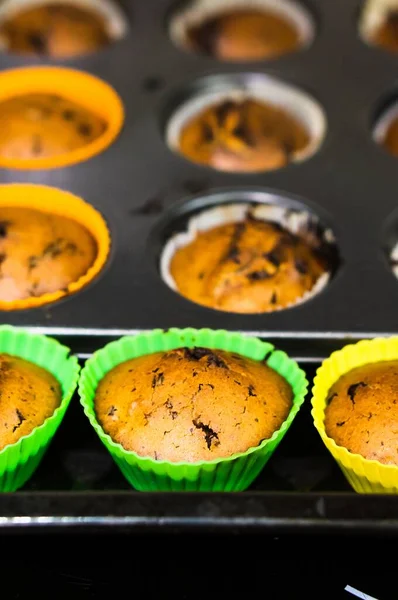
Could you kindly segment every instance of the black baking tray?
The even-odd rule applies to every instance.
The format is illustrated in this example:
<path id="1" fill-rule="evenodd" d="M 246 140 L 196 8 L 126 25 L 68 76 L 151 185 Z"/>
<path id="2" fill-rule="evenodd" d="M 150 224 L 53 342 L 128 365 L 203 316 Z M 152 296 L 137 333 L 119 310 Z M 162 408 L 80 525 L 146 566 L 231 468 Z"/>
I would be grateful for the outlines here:
<path id="1" fill-rule="evenodd" d="M 166 24 L 173 3 L 165 0 L 125 0 L 123 4 L 132 28 L 127 38 L 92 56 L 63 62 L 44 61 L 89 71 L 113 85 L 123 100 L 127 118 L 119 139 L 101 155 L 76 166 L 46 171 L 0 170 L 0 182 L 29 182 L 56 186 L 78 194 L 101 211 L 111 228 L 112 252 L 106 268 L 91 285 L 73 296 L 43 308 L 2 313 L 2 322 L 53 335 L 70 346 L 82 361 L 103 344 L 124 334 L 152 329 L 189 326 L 224 328 L 271 340 L 306 367 L 311 381 L 317 366 L 331 351 L 353 340 L 397 333 L 398 282 L 390 270 L 386 254 L 398 237 L 397 162 L 370 139 L 373 120 L 397 92 L 397 63 L 395 57 L 362 43 L 357 28 L 362 3 L 355 0 L 316 0 L 306 3 L 316 19 L 317 35 L 310 49 L 273 61 L 236 65 L 179 51 L 169 40 Z M 0 526 L 4 532 L 48 530 L 67 531 L 241 531 L 372 532 L 395 533 L 398 527 L 398 499 L 385 496 L 360 496 L 353 493 L 312 426 L 308 399 L 274 458 L 248 491 L 237 494 L 139 493 L 130 489 L 88 424 L 76 397 L 39 469 L 22 491 L 0 496 Z M 241 315 L 218 312 L 191 303 L 170 290 L 159 278 L 157 261 L 164 235 L 173 231 L 173 222 L 189 209 L 205 206 L 209 195 L 219 193 L 226 196 L 231 190 L 249 194 L 264 192 L 274 201 L 308 207 L 335 231 L 342 263 L 323 293 L 298 307 L 272 314 Z M 273 76 L 311 93 L 327 112 L 328 132 L 320 150 L 310 160 L 272 172 L 247 175 L 221 173 L 189 162 L 169 150 L 162 137 L 166 111 L 195 81 L 208 76 L 237 75 L 248 77 L 255 73 Z M 40 63 L 19 57 L 0 55 L 0 69 Z"/>

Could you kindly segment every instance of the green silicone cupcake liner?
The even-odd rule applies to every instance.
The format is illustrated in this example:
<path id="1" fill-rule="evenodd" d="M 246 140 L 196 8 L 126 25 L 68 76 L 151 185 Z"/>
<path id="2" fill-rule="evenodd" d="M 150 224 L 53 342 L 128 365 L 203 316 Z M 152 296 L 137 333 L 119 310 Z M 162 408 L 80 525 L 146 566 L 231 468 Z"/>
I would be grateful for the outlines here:
<path id="1" fill-rule="evenodd" d="M 226 331 L 205 329 L 197 330 L 191 328 L 183 329 L 172 328 L 166 332 L 158 330 L 122 338 L 107 345 L 95 353 L 87 362 L 81 373 L 79 384 L 79 393 L 84 411 L 101 440 L 130 484 L 139 491 L 241 491 L 247 488 L 259 474 L 286 433 L 304 400 L 308 384 L 304 373 L 293 360 L 270 344 L 257 339 Z M 140 456 L 134 452 L 125 450 L 120 444 L 114 442 L 103 430 L 96 418 L 94 406 L 94 397 L 99 381 L 115 366 L 129 359 L 152 353 L 174 349 L 183 346 L 190 347 L 197 346 L 230 351 L 255 360 L 264 360 L 268 355 L 267 364 L 285 378 L 291 385 L 294 395 L 293 405 L 287 418 L 278 431 L 274 432 L 271 438 L 263 441 L 259 446 L 250 448 L 245 452 L 210 461 L 174 463 Z"/>
<path id="2" fill-rule="evenodd" d="M 0 492 L 11 492 L 20 488 L 31 476 L 37 467 L 57 429 L 62 420 L 77 385 L 80 368 L 77 359 L 69 356 L 70 349 L 51 338 L 42 335 L 32 334 L 22 329 L 6 326 L 0 326 L 0 353 L 4 353 L 22 358 L 46 369 L 58 380 L 62 388 L 62 400 L 60 405 L 48 419 L 41 425 L 33 430 L 30 434 L 20 438 L 16 443 L 4 447 L 0 452 Z"/>

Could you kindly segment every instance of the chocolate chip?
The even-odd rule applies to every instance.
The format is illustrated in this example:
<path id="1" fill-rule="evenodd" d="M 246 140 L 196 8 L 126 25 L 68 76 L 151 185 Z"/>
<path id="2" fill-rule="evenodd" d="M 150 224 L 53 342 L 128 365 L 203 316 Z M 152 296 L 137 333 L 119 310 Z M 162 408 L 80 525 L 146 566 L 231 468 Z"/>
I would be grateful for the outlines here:
<path id="1" fill-rule="evenodd" d="M 336 425 L 337 427 L 341 427 L 345 425 L 346 421 L 341 421 L 343 422 L 337 422 Z"/>
<path id="2" fill-rule="evenodd" d="M 184 348 L 184 354 L 186 359 L 198 361 L 207 356 L 207 366 L 214 366 L 227 369 L 228 368 L 225 362 L 216 354 L 211 350 L 207 348 L 197 347 L 192 348 Z"/>
<path id="3" fill-rule="evenodd" d="M 169 410 L 173 409 L 173 405 L 170 399 L 168 399 L 165 403 L 166 408 L 170 409 Z"/>
<path id="4" fill-rule="evenodd" d="M 247 275 L 247 279 L 251 281 L 262 281 L 270 278 L 274 275 L 267 272 L 267 271 L 263 269 L 263 270 L 254 271 L 248 274 Z"/>
<path id="5" fill-rule="evenodd" d="M 210 143 L 214 141 L 214 135 L 213 131 L 211 127 L 208 123 L 204 122 L 202 125 L 202 132 L 203 138 L 205 142 Z"/>
<path id="6" fill-rule="evenodd" d="M 305 274 L 308 272 L 308 265 L 306 262 L 306 261 L 300 259 L 296 259 L 295 263 L 295 267 L 296 269 L 299 273 L 304 275 Z"/>
<path id="7" fill-rule="evenodd" d="M 330 405 L 334 398 L 338 396 L 338 394 L 337 393 L 334 393 L 326 400 L 326 404 L 329 405 Z"/>
<path id="8" fill-rule="evenodd" d="M 232 101 L 231 100 L 227 100 L 219 105 L 214 110 L 215 115 L 219 126 L 223 126 L 225 120 L 231 111 L 235 109 L 236 108 L 236 104 Z"/>
<path id="9" fill-rule="evenodd" d="M 50 258 L 55 258 L 61 254 L 62 254 L 62 242 L 63 242 L 62 238 L 59 238 L 54 241 L 49 243 L 44 249 L 43 252 L 43 256 L 47 256 L 48 255 L 52 257 Z"/>
<path id="10" fill-rule="evenodd" d="M 17 419 L 18 417 L 18 423 L 13 428 L 13 432 L 14 432 L 21 426 L 22 422 L 26 420 L 26 419 L 18 409 L 16 409 Z"/>
<path id="11" fill-rule="evenodd" d="M 154 376 L 152 382 L 152 388 L 154 388 L 159 385 L 162 385 L 164 382 L 164 373 L 159 373 L 155 375 Z"/>
<path id="12" fill-rule="evenodd" d="M 354 399 L 358 389 L 362 387 L 367 387 L 367 384 L 364 382 L 359 382 L 349 386 L 347 393 L 353 403 L 354 404 L 355 404 L 355 400 Z"/>
<path id="13" fill-rule="evenodd" d="M 11 224 L 11 222 L 6 220 L 2 220 L 4 221 L 0 221 L 0 238 L 5 238 L 7 235 L 7 230 L 8 228 Z"/>
<path id="14" fill-rule="evenodd" d="M 87 137 L 91 136 L 92 134 L 92 126 L 88 124 L 82 124 L 78 126 L 78 131 L 82 136 Z"/>
<path id="15" fill-rule="evenodd" d="M 277 293 L 274 291 L 272 295 L 270 300 L 270 304 L 274 304 L 273 305 L 277 304 L 278 299 L 277 298 Z"/>
<path id="16" fill-rule="evenodd" d="M 108 411 L 108 416 L 113 416 L 117 410 L 115 406 L 111 406 Z"/>
<path id="17" fill-rule="evenodd" d="M 198 279 L 201 280 L 204 278 L 205 273 L 204 272 L 201 272 L 200 274 L 199 272 Z"/>
<path id="18" fill-rule="evenodd" d="M 37 267 L 38 263 L 38 257 L 36 256 L 32 256 L 28 257 L 28 269 L 29 271 Z"/>
<path id="19" fill-rule="evenodd" d="M 0 253 L 0 266 L 2 265 L 7 258 L 7 255 L 4 253 Z"/>
<path id="20" fill-rule="evenodd" d="M 62 113 L 62 118 L 66 121 L 72 121 L 74 120 L 76 116 L 76 112 L 68 109 L 69 110 L 64 110 Z"/>
<path id="21" fill-rule="evenodd" d="M 176 419 L 178 415 L 177 411 L 171 411 L 171 414 L 170 412 L 172 420 L 175 420 Z"/>
<path id="22" fill-rule="evenodd" d="M 240 382 L 236 380 L 233 381 L 238 385 L 242 385 L 241 382 Z"/>
<path id="23" fill-rule="evenodd" d="M 248 395 L 251 396 L 256 396 L 258 395 L 254 393 L 254 389 L 255 389 L 253 385 L 250 384 L 248 387 Z"/>
<path id="24" fill-rule="evenodd" d="M 39 54 L 45 54 L 47 49 L 47 41 L 45 37 L 39 32 L 32 32 L 27 35 L 27 39 L 28 43 L 33 49 L 33 50 Z"/>
<path id="25" fill-rule="evenodd" d="M 210 450 L 213 443 L 216 447 L 220 443 L 219 440 L 218 435 L 210 426 L 203 423 L 198 420 L 193 419 L 192 424 L 198 429 L 202 430 L 204 432 L 206 444 L 208 449 Z"/>

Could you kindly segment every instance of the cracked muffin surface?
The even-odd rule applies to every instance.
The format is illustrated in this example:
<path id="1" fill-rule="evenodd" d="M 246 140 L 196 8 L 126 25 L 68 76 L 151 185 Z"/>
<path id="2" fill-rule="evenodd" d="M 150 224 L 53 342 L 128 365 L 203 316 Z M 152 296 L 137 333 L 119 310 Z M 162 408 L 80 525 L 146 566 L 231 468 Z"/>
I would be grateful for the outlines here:
<path id="1" fill-rule="evenodd" d="M 376 460 L 384 464 L 398 465 L 398 361 L 387 361 L 362 366 L 352 370 L 341 377 L 329 390 L 325 412 L 325 428 L 327 435 L 333 439 L 338 445 L 346 447 L 350 452 L 362 455 L 365 459 Z"/>
<path id="2" fill-rule="evenodd" d="M 241 9 L 220 14 L 210 18 L 198 26 L 191 28 L 188 32 L 188 39 L 192 49 L 216 57 L 221 60 L 257 60 L 267 58 L 275 58 L 298 49 L 301 45 L 298 31 L 292 22 L 277 14 L 270 11 Z"/>
<path id="3" fill-rule="evenodd" d="M 119 443 L 126 449 L 158 460 L 195 462 L 229 456 L 237 452 L 243 452 L 270 437 L 281 425 L 286 418 L 292 405 L 293 394 L 290 386 L 283 377 L 262 362 L 255 361 L 233 353 L 196 347 L 159 352 L 129 360 L 110 370 L 99 383 L 94 402 L 97 419 L 104 430 L 115 442 Z"/>
<path id="4" fill-rule="evenodd" d="M 277 169 L 287 165 L 294 157 L 296 153 L 306 148 L 310 141 L 310 137 L 305 127 L 296 117 L 279 107 L 252 99 L 247 99 L 241 101 L 227 100 L 202 110 L 182 127 L 179 139 L 179 151 L 187 158 L 195 162 L 208 165 L 222 171 L 239 171 L 246 172 Z"/>
<path id="5" fill-rule="evenodd" d="M 105 121 L 85 108 L 71 101 L 56 95 L 46 94 L 27 94 L 5 100 L 0 102 L 0 156 L 9 159 L 38 159 L 58 156 L 81 148 L 92 142 L 101 136 L 107 127 Z"/>
<path id="6" fill-rule="evenodd" d="M 0 42 L 7 51 L 25 55 L 40 56 L 48 56 L 56 58 L 73 57 L 90 53 L 108 45 L 110 41 L 105 18 L 96 11 L 65 2 L 64 4 L 54 3 L 22 9 L 5 19 L 0 28 Z"/>
<path id="7" fill-rule="evenodd" d="M 170 271 L 180 294 L 197 303 L 220 310 L 242 313 L 252 313 L 269 312 L 288 306 L 298 300 L 307 292 L 311 290 L 319 278 L 327 269 L 327 260 L 307 243 L 275 223 L 252 219 L 243 222 L 221 225 L 207 231 L 199 232 L 194 240 L 185 246 L 177 249 L 171 260 Z"/>
<path id="8" fill-rule="evenodd" d="M 69 284 L 77 280 L 88 271 L 94 262 L 97 254 L 97 246 L 94 239 L 86 228 L 69 218 L 32 209 L 16 207 L 0 207 L 0 300 L 8 302 L 68 289 Z"/>
<path id="9" fill-rule="evenodd" d="M 21 358 L 0 353 L 0 449 L 10 444 L 17 442 L 20 438 L 29 434 L 52 415 L 61 402 L 61 388 L 59 383 L 53 375 L 44 369 L 32 363 Z"/>

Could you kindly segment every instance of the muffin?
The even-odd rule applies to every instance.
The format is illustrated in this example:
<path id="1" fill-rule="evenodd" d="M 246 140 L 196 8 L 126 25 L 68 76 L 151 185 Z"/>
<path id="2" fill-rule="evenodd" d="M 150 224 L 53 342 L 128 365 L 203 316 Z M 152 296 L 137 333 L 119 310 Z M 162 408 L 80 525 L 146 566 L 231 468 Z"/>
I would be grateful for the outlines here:
<path id="1" fill-rule="evenodd" d="M 5 19 L 0 26 L 0 36 L 1 44 L 7 51 L 24 55 L 41 56 L 47 56 L 55 58 L 69 58 L 90 53 L 106 46 L 110 41 L 105 18 L 99 12 L 74 4 L 53 2 L 48 4 L 22 8 Z"/>
<path id="2" fill-rule="evenodd" d="M 296 302 L 312 289 L 321 276 L 330 268 L 327 257 L 322 250 L 312 246 L 277 223 L 264 221 L 250 217 L 243 221 L 219 225 L 208 230 L 199 232 L 193 241 L 177 249 L 170 260 L 170 273 L 180 294 L 193 301 L 208 307 L 225 311 L 241 313 L 256 313 L 269 312 L 284 308 Z"/>
<path id="3" fill-rule="evenodd" d="M 398 117 L 395 117 L 389 125 L 381 142 L 384 148 L 390 153 L 395 156 L 398 156 Z"/>
<path id="4" fill-rule="evenodd" d="M 383 20 L 382 24 L 374 31 L 371 40 L 373 44 L 393 53 L 398 52 L 398 6 L 397 9 L 389 12 Z"/>
<path id="5" fill-rule="evenodd" d="M 331 387 L 327 398 L 325 412 L 325 431 L 339 446 L 343 446 L 352 453 L 359 454 L 366 459 L 375 460 L 384 464 L 398 465 L 398 413 L 396 407 L 398 400 L 398 360 L 394 360 L 364 365 L 353 369 L 340 377 L 336 383 Z"/>
<path id="6" fill-rule="evenodd" d="M 155 353 L 128 360 L 111 369 L 100 382 L 95 393 L 94 405 L 97 418 L 104 431 L 125 449 L 158 460 L 196 462 L 226 457 L 259 445 L 262 440 L 270 438 L 285 420 L 292 406 L 292 388 L 286 380 L 264 362 L 257 361 L 229 352 L 195 346 L 191 348 L 183 347 L 168 351 Z"/>
<path id="7" fill-rule="evenodd" d="M 0 451 L 9 444 L 13 444 L 22 437 L 28 435 L 54 413 L 55 409 L 60 405 L 62 396 L 60 384 L 52 374 L 37 365 L 18 357 L 0 353 L 0 381 L 1 385 L 0 406 Z"/>
<path id="8" fill-rule="evenodd" d="M 181 128 L 179 142 L 179 151 L 187 158 L 197 163 L 207 165 L 222 171 L 256 172 L 275 169 L 285 166 L 293 159 L 294 155 L 307 147 L 310 141 L 310 136 L 305 126 L 297 119 L 282 108 L 252 99 L 246 99 L 241 101 L 227 100 L 204 109 L 191 119 Z"/>
<path id="9" fill-rule="evenodd" d="M 81 148 L 93 142 L 103 134 L 106 128 L 106 124 L 104 120 L 78 104 L 56 95 L 44 94 L 29 94 L 0 101 L 0 156 L 9 159 L 35 159 L 59 156 Z"/>
<path id="10" fill-rule="evenodd" d="M 69 284 L 77 281 L 93 264 L 97 255 L 97 245 L 93 237 L 85 227 L 71 219 L 29 208 L 0 206 L 0 301 L 11 302 L 62 290 L 67 293 Z"/>
<path id="11" fill-rule="evenodd" d="M 254 9 L 239 9 L 221 13 L 210 17 L 204 22 L 188 30 L 187 35 L 189 44 L 193 50 L 213 56 L 221 60 L 230 60 L 243 61 L 275 58 L 297 50 L 301 46 L 299 33 L 293 22 L 271 11 Z"/>

